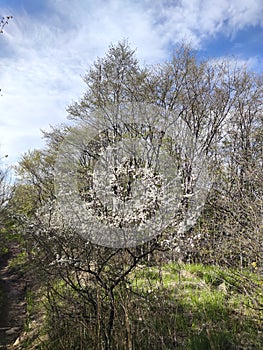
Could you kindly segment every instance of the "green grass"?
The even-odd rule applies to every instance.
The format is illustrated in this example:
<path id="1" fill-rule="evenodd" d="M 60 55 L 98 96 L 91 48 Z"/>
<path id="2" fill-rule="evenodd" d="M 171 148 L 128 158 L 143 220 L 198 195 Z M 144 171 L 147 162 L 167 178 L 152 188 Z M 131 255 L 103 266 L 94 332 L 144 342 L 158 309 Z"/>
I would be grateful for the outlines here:
<path id="1" fill-rule="evenodd" d="M 9 263 L 9 267 L 16 270 L 25 270 L 28 264 L 28 260 L 27 253 L 24 251 L 20 251 L 22 252 L 18 253 L 16 257 L 12 258 L 12 259 Z"/>
<path id="2" fill-rule="evenodd" d="M 237 350 L 261 349 L 263 341 L 263 331 L 262 327 L 263 311 L 252 309 L 254 299 L 263 304 L 262 287 L 262 277 L 247 270 L 241 276 L 238 271 L 232 271 L 214 266 L 207 266 L 199 264 L 183 264 L 171 263 L 158 267 L 139 266 L 130 276 L 130 284 L 115 289 L 115 312 L 116 318 L 114 322 L 114 349 L 125 349 L 126 326 L 127 316 L 129 320 L 133 349 L 151 350 Z M 88 304 L 83 303 L 77 304 L 80 295 L 73 290 L 63 281 L 55 278 L 52 285 L 59 295 L 54 295 L 54 301 L 59 314 L 63 315 L 64 310 L 72 310 L 72 321 L 68 318 L 59 317 L 54 319 L 54 311 L 47 302 L 43 293 L 43 305 L 46 301 L 45 324 L 40 332 L 41 336 L 49 336 L 45 341 L 39 345 L 39 349 L 64 349 L 66 343 L 68 349 L 82 349 L 81 344 L 93 349 L 96 342 L 96 315 L 92 307 Z M 101 322 L 107 322 L 109 300 L 101 293 L 100 298 L 102 310 Z M 34 313 L 34 295 L 27 293 L 28 313 Z M 82 316 L 82 323 L 75 312 L 79 311 Z M 126 315 L 124 315 L 121 304 L 125 304 Z M 255 287 L 248 288 L 248 282 Z"/>
<path id="3" fill-rule="evenodd" d="M 259 287 L 263 280 L 257 275 L 246 270 L 243 276 L 235 275 L 231 271 L 213 266 L 207 266 L 199 264 L 177 264 L 173 263 L 166 265 L 159 269 L 155 267 L 146 267 L 137 271 L 132 279 L 134 288 L 138 291 L 143 291 L 155 296 L 156 302 L 152 298 L 151 302 L 160 305 L 158 316 L 158 325 L 156 324 L 155 331 L 164 334 L 174 333 L 180 341 L 176 348 L 189 349 L 247 349 L 261 349 L 263 341 L 263 330 L 261 324 L 263 317 L 263 311 L 251 309 L 251 299 L 256 298 L 259 303 L 263 304 L 263 296 L 258 289 L 253 289 L 250 295 L 244 285 L 244 278 Z M 170 310 L 172 314 L 168 315 L 163 311 L 166 304 L 170 304 Z"/>

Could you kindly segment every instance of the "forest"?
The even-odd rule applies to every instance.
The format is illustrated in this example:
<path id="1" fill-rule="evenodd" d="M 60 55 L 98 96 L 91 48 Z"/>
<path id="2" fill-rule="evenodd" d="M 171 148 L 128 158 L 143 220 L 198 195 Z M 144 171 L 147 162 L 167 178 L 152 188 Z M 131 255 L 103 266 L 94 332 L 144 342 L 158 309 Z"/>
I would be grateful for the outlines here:
<path id="1" fill-rule="evenodd" d="M 178 45 L 170 59 L 157 65 L 141 66 L 128 42 L 124 40 L 110 46 L 104 57 L 97 58 L 84 75 L 86 90 L 80 98 L 67 107 L 67 121 L 42 132 L 45 143 L 44 148 L 28 151 L 14 167 L 16 181 L 10 180 L 10 170 L 2 168 L 0 184 L 0 349 L 95 350 L 204 349 L 262 349 L 263 339 L 263 101 L 263 76 L 250 71 L 232 58 L 221 60 L 204 60 L 187 44 Z"/>

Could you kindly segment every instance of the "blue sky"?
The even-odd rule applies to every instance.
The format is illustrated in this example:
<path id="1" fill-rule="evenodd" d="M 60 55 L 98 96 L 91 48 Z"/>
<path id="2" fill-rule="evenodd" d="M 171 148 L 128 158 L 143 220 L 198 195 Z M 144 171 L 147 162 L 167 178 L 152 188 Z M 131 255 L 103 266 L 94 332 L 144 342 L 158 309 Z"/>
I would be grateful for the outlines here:
<path id="1" fill-rule="evenodd" d="M 43 145 L 40 129 L 48 129 L 50 124 L 54 125 L 66 121 L 67 114 L 65 109 L 71 102 L 79 98 L 84 91 L 85 86 L 81 78 L 95 59 L 106 52 L 110 43 L 116 43 L 124 38 L 128 39 L 132 47 L 137 49 L 137 56 L 142 64 L 154 64 L 170 58 L 174 46 L 184 40 L 191 43 L 194 48 L 198 50 L 200 57 L 223 59 L 227 56 L 233 56 L 242 64 L 246 64 L 249 69 L 259 73 L 263 73 L 263 0 L 190 0 L 35 0 L 0 0 L 0 16 L 10 15 L 14 17 L 4 29 L 4 34 L 0 36 L 0 86 L 2 90 L 0 100 L 0 154 L 9 154 L 9 158 L 3 161 L 10 163 L 16 162 L 27 149 L 39 148 Z"/>

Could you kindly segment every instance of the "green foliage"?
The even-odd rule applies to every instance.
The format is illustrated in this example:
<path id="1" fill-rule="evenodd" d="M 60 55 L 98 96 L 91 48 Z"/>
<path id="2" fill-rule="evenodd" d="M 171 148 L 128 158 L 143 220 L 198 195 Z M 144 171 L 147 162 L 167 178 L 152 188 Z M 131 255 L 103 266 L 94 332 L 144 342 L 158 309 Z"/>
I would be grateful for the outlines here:
<path id="1" fill-rule="evenodd" d="M 22 271 L 20 272 L 25 273 L 28 269 L 28 259 L 26 251 L 22 251 L 15 256 L 17 257 L 15 257 L 10 261 L 9 266 L 12 269 L 18 271 Z"/>

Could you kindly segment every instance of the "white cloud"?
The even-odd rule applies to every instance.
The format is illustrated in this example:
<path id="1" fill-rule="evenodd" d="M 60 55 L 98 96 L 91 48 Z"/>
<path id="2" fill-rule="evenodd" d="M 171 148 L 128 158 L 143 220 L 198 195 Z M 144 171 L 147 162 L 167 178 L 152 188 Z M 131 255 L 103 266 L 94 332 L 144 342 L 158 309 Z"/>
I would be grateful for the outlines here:
<path id="1" fill-rule="evenodd" d="M 177 2 L 177 6 L 174 6 L 174 1 L 166 2 L 158 1 L 158 5 L 156 8 L 156 14 L 162 19 L 159 31 L 163 32 L 166 37 L 172 41 L 180 39 L 189 39 L 197 48 L 201 46 L 203 39 L 209 36 L 213 36 L 222 31 L 227 35 L 234 35 L 236 31 L 242 29 L 248 25 L 259 25 L 263 26 L 263 2 L 260 0 L 253 0 L 249 1 L 245 0 L 221 0 L 216 2 L 209 0 L 182 0 Z"/>
<path id="2" fill-rule="evenodd" d="M 263 25 L 263 2 L 259 0 L 220 0 L 215 4 L 210 0 L 143 0 L 107 0 L 94 1 L 88 0 L 48 0 L 49 11 L 41 16 L 33 17 L 24 11 L 16 12 L 12 9 L 2 9 L 2 14 L 12 14 L 14 18 L 5 29 L 5 33 L 1 38 L 3 50 L 0 54 L 0 86 L 3 90 L 3 95 L 0 99 L 0 153 L 9 153 L 14 161 L 18 154 L 41 144 L 39 129 L 66 120 L 65 108 L 71 101 L 80 97 L 85 87 L 80 76 L 84 73 L 97 56 L 103 56 L 111 42 L 115 43 L 124 38 L 128 38 L 132 47 L 138 48 L 137 55 L 142 62 L 155 63 L 167 58 L 167 51 L 170 45 L 185 39 L 197 47 L 202 47 L 202 39 L 213 36 L 222 31 L 231 36 L 238 30 L 248 25 Z"/>

